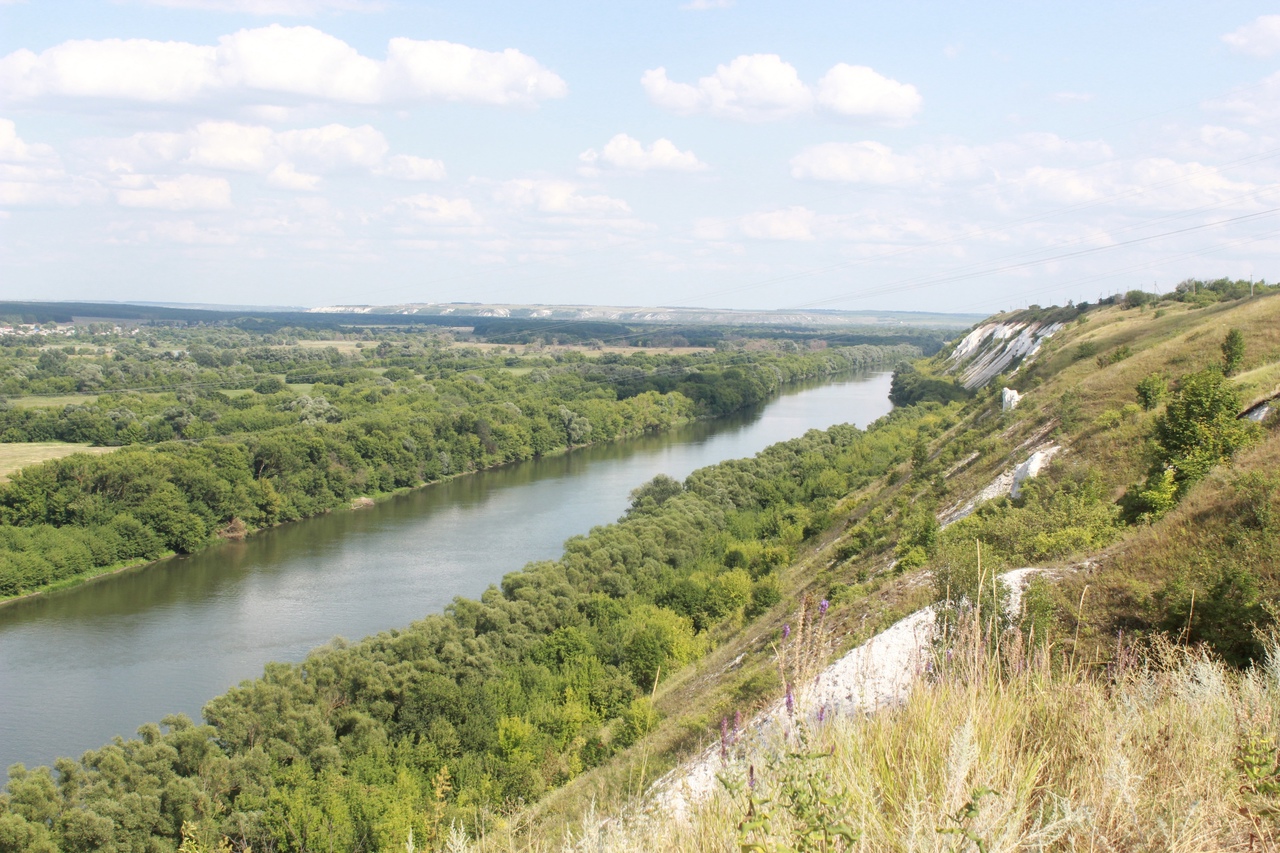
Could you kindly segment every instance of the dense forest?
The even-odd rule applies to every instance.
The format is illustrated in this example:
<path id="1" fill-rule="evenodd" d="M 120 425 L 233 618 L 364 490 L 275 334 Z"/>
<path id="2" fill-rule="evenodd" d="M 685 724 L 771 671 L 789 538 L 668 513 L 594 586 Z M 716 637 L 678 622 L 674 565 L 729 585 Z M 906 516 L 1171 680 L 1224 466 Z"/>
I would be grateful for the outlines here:
<path id="1" fill-rule="evenodd" d="M 122 448 L 102 456 L 80 454 L 27 467 L 0 486 L 0 597 L 12 596 L 105 567 L 200 549 L 220 535 L 230 537 L 348 505 L 354 499 L 422 485 L 445 477 L 754 407 L 790 381 L 874 366 L 919 350 L 899 347 L 837 347 L 802 351 L 793 346 L 661 354 L 569 351 L 517 353 L 514 347 L 451 347 L 437 335 L 392 331 L 362 347 L 305 347 L 237 329 L 145 329 L 139 334 L 104 333 L 85 346 L 0 346 L 0 387 L 12 397 L 0 405 L 0 439 L 6 442 L 74 442 Z M 58 406 L 65 392 L 82 392 Z"/>

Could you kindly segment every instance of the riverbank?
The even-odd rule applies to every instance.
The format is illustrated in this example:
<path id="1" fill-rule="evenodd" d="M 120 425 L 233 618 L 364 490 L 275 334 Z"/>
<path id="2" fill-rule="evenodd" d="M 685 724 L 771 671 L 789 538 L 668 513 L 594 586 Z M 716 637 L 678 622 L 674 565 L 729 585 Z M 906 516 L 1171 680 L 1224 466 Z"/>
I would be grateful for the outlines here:
<path id="1" fill-rule="evenodd" d="M 329 513 L 357 511 L 415 491 L 444 483 L 460 477 L 472 476 L 534 459 L 552 457 L 603 444 L 622 442 L 647 434 L 660 434 L 699 420 L 714 420 L 714 418 L 685 418 L 674 421 L 665 428 L 620 434 L 606 442 L 593 442 L 557 449 L 548 453 L 523 459 L 508 460 L 489 466 L 448 475 L 412 486 L 360 495 L 352 499 L 347 505 L 328 508 L 316 514 L 258 527 L 245 527 L 233 537 L 225 537 L 216 532 L 200 549 L 187 554 L 200 553 L 216 546 L 230 538 L 240 541 L 286 525 L 302 523 Z M 40 588 L 12 596 L 0 597 L 0 608 L 39 596 L 72 588 L 123 572 L 150 567 L 183 556 L 172 550 L 168 550 L 153 559 L 139 559 L 106 566 L 57 580 Z"/>

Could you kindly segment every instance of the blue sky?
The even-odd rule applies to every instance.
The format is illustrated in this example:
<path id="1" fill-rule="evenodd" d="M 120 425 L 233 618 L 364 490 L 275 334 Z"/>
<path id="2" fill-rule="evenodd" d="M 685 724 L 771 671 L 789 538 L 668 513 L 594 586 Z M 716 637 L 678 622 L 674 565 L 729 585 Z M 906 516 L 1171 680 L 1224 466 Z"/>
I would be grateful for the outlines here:
<path id="1" fill-rule="evenodd" d="M 0 0 L 0 296 L 7 298 L 149 300 L 302 306 L 457 301 L 981 311 L 1083 299 L 1137 287 L 1168 288 L 1189 275 L 1279 278 L 1280 10 L 1253 3 L 774 3 L 722 0 L 627 3 L 428 3 L 363 0 L 141 0 L 54 2 Z"/>

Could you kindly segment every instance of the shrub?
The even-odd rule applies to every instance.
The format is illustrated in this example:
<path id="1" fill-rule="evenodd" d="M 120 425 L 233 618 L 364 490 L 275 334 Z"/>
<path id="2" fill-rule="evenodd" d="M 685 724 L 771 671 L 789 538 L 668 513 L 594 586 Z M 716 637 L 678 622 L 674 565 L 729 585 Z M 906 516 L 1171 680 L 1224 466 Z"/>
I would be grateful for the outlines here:
<path id="1" fill-rule="evenodd" d="M 1243 363 L 1245 352 L 1245 341 L 1242 331 L 1237 328 L 1232 328 L 1228 332 L 1222 344 L 1222 350 L 1224 362 L 1224 372 L 1228 377 L 1238 372 Z"/>
<path id="2" fill-rule="evenodd" d="M 1163 375 L 1156 373 L 1151 373 L 1140 381 L 1135 389 L 1138 401 L 1143 409 L 1149 411 L 1154 409 L 1166 398 L 1168 390 L 1167 381 Z"/>

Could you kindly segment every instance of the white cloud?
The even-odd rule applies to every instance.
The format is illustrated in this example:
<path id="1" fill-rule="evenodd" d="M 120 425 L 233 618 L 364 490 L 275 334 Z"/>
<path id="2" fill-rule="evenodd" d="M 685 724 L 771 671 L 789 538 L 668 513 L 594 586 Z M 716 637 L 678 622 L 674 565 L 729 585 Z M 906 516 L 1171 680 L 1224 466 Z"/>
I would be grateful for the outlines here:
<path id="1" fill-rule="evenodd" d="M 0 119 L 0 206 L 66 206 L 101 200 L 104 195 L 101 185 L 91 179 L 68 175 L 59 156 L 51 146 L 41 143 L 28 143 L 19 136 L 15 123 L 7 119 Z"/>
<path id="2" fill-rule="evenodd" d="M 380 175 L 398 180 L 413 181 L 440 181 L 445 179 L 446 173 L 444 164 L 439 160 L 424 158 L 411 155 L 395 155 L 389 159 L 384 167 L 376 172 Z"/>
<path id="3" fill-rule="evenodd" d="M 299 172 L 292 163 L 280 163 L 266 175 L 266 182 L 275 188 L 293 191 L 313 191 L 317 190 L 322 179 L 317 175 Z"/>
<path id="4" fill-rule="evenodd" d="M 1062 204 L 1072 204 L 1095 200 L 1109 192 L 1108 182 L 1100 176 L 1084 174 L 1076 170 L 1045 166 L 1033 166 L 1025 171 L 1017 180 L 1018 187 L 1025 195 Z"/>
<path id="5" fill-rule="evenodd" d="M 884 185 L 914 183 L 921 178 L 914 159 L 896 154 L 886 145 L 872 140 L 852 143 L 823 143 L 806 148 L 791 160 L 791 173 L 794 178 Z"/>
<path id="6" fill-rule="evenodd" d="M 913 85 L 901 83 L 883 76 L 866 66 L 856 66 L 840 63 L 830 69 L 819 81 L 817 95 L 818 104 L 842 116 L 871 119 L 894 123 L 904 123 L 921 110 L 922 99 L 918 91 Z"/>
<path id="7" fill-rule="evenodd" d="M 100 184 L 89 179 L 72 177 L 59 169 L 45 169 L 4 163 L 0 163 L 0 207 L 22 207 L 39 206 L 65 207 L 104 200 L 105 193 Z"/>
<path id="8" fill-rule="evenodd" d="M 715 9 L 725 9 L 730 8 L 735 4 L 735 0 L 689 0 L 691 1 L 680 5 L 680 9 L 686 11 L 703 11 Z"/>
<path id="9" fill-rule="evenodd" d="M 182 8 L 266 16 L 279 16 L 313 17 L 323 13 L 342 12 L 375 12 L 386 8 L 386 4 L 367 0 L 134 0 L 146 4 L 169 8 Z"/>
<path id="10" fill-rule="evenodd" d="M 1211 149 L 1222 150 L 1236 150 L 1248 147 L 1254 142 L 1253 138 L 1245 131 L 1214 125 L 1203 125 L 1199 131 L 1199 141 Z"/>
<path id="11" fill-rule="evenodd" d="M 1092 93 L 1085 93 L 1077 92 L 1064 91 L 1055 93 L 1050 96 L 1051 100 L 1060 103 L 1084 103 L 1092 101 L 1096 96 Z"/>
<path id="12" fill-rule="evenodd" d="M 372 169 L 382 163 L 389 149 L 387 141 L 380 132 L 368 125 L 353 128 L 337 124 L 332 124 L 321 127 L 288 131 L 277 134 L 277 142 L 281 149 L 293 157 L 323 171 L 354 168 Z"/>
<path id="13" fill-rule="evenodd" d="M 223 209 L 231 207 L 230 183 L 225 179 L 189 174 L 167 178 L 156 177 L 149 180 L 150 186 L 139 188 L 124 188 L 116 191 L 117 201 L 121 206 L 173 210 L 211 209 Z"/>
<path id="14" fill-rule="evenodd" d="M 696 86 L 670 81 L 664 68 L 648 70 L 642 77 L 642 85 L 652 101 L 659 106 L 680 114 L 707 112 L 714 116 L 749 121 L 765 121 L 787 117 L 808 111 L 812 107 L 813 95 L 801 81 L 795 68 L 775 54 L 740 55 L 727 64 L 718 65 L 715 74 L 700 79 Z"/>
<path id="15" fill-rule="evenodd" d="M 289 27 L 274 24 L 263 28 L 245 29 L 219 39 L 214 72 L 205 84 L 211 89 L 223 88 L 238 93 L 266 92 L 349 103 L 370 104 L 378 102 L 383 91 L 384 64 L 363 56 L 342 40 L 309 26 Z"/>
<path id="16" fill-rule="evenodd" d="M 984 146 L 944 145 L 921 145 L 900 154 L 881 142 L 824 143 L 805 148 L 791 160 L 791 175 L 796 178 L 887 186 L 908 186 L 974 179 L 1000 171 L 1011 172 L 1040 163 L 1047 157 L 1073 162 L 1094 162 L 1111 158 L 1114 154 L 1107 145 L 1094 142 L 1070 142 L 1050 133 L 1027 133 L 1011 141 Z"/>
<path id="17" fill-rule="evenodd" d="M 417 41 L 405 38 L 391 39 L 388 51 L 388 88 L 400 98 L 474 102 L 501 105 L 533 105 L 544 99 L 565 97 L 568 87 L 562 79 L 530 57 L 514 49 L 490 52 L 444 41 Z"/>
<path id="18" fill-rule="evenodd" d="M 612 137 L 600 152 L 590 148 L 579 156 L 580 161 L 590 167 L 601 165 L 629 171 L 665 170 L 670 171 L 696 171 L 708 168 L 690 151 L 681 151 L 668 139 L 660 138 L 648 146 L 624 133 Z"/>
<path id="19" fill-rule="evenodd" d="M 808 241 L 815 239 L 813 228 L 817 218 L 816 213 L 801 206 L 793 206 L 785 209 L 759 213 L 749 214 L 741 218 L 741 229 L 744 235 L 750 238 L 763 240 Z"/>
<path id="20" fill-rule="evenodd" d="M 883 76 L 868 67 L 838 63 L 819 80 L 816 93 L 801 80 L 795 67 L 773 54 L 740 55 L 727 64 L 718 65 L 714 74 L 699 79 L 695 85 L 670 80 L 664 67 L 648 70 L 642 75 L 641 84 L 651 101 L 660 107 L 682 115 L 705 113 L 718 117 L 747 121 L 770 121 L 807 113 L 816 108 L 838 115 L 895 124 L 903 124 L 920 110 L 922 99 L 915 87 Z"/>
<path id="21" fill-rule="evenodd" d="M 154 103 L 184 101 L 204 94 L 217 75 L 216 48 L 177 42 L 162 42 L 139 39 L 108 39 L 99 41 L 83 40 L 68 41 L 37 54 L 25 48 L 0 58 L 0 97 L 10 100 L 29 100 L 50 95 L 66 98 L 99 98 L 131 100 Z"/>
<path id="22" fill-rule="evenodd" d="M 1280 72 L 1276 72 L 1263 79 L 1259 84 L 1245 88 L 1220 99 L 1207 102 L 1203 105 L 1211 110 L 1233 114 L 1245 123 L 1253 125 L 1268 124 L 1280 117 Z"/>
<path id="23" fill-rule="evenodd" d="M 1235 52 L 1262 57 L 1268 56 L 1280 51 L 1280 15 L 1264 15 L 1234 31 L 1222 36 L 1222 40 Z"/>
<path id="24" fill-rule="evenodd" d="M 274 150 L 276 134 L 268 127 L 251 126 L 230 122 L 207 121 L 199 123 L 188 137 L 190 147 L 183 162 L 214 169 L 255 172 L 270 168 L 277 156 Z M 176 134 L 164 134 L 155 148 L 172 152 L 168 159 L 175 159 L 181 149 L 183 137 Z"/>
<path id="25" fill-rule="evenodd" d="M 609 216 L 629 213 L 630 209 L 625 201 L 604 195 L 584 195 L 578 192 L 576 186 L 569 182 L 551 179 L 517 179 L 505 182 L 496 189 L 494 194 L 497 201 L 513 209 L 531 208 L 540 213 L 560 215 L 570 215 Z"/>
<path id="26" fill-rule="evenodd" d="M 389 42 L 386 61 L 366 57 L 342 40 L 309 26 L 287 27 L 275 24 L 222 36 L 216 46 L 139 39 L 73 40 L 38 53 L 23 49 L 0 58 L 0 99 L 28 101 L 46 98 L 123 100 L 159 104 L 174 104 L 225 96 L 251 104 L 268 103 L 283 97 L 310 101 L 367 104 L 434 100 L 529 106 L 548 98 L 563 97 L 568 91 L 563 79 L 514 48 L 495 53 L 453 43 L 395 38 Z"/>
<path id="27" fill-rule="evenodd" d="M 34 144 L 27 143 L 19 137 L 15 122 L 7 119 L 0 119 L 0 162 L 13 163 L 57 160 L 56 154 L 50 146 L 38 143 Z"/>
<path id="28" fill-rule="evenodd" d="M 420 194 L 400 199 L 396 205 L 411 218 L 428 225 L 478 225 L 482 219 L 474 210 L 470 201 L 462 198 L 452 199 L 429 194 Z"/>
<path id="29" fill-rule="evenodd" d="M 1207 205 L 1234 203 L 1248 207 L 1255 203 L 1243 198 L 1258 187 L 1255 183 L 1230 179 L 1219 170 L 1194 161 L 1179 162 L 1168 158 L 1159 157 L 1107 164 L 1090 170 L 1051 165 L 1032 165 L 1006 177 L 999 189 L 1006 199 L 1018 201 L 1046 201 L 1056 204 L 1071 204 L 1108 199 L 1123 199 L 1126 206 L 1136 209 L 1183 211 Z"/>
<path id="30" fill-rule="evenodd" d="M 203 121 L 185 133 L 159 132 L 138 133 L 124 139 L 95 140 L 91 155 L 102 161 L 108 170 L 120 174 L 155 170 L 174 165 L 270 175 L 268 183 L 279 188 L 312 190 L 319 187 L 319 174 L 355 170 L 406 180 L 442 180 L 446 174 L 441 161 L 405 155 L 388 156 L 390 147 L 383 133 L 368 125 L 353 127 L 336 124 L 280 132 L 264 126 L 225 121 Z M 0 148 L 3 144 L 4 128 L 0 125 Z"/>

